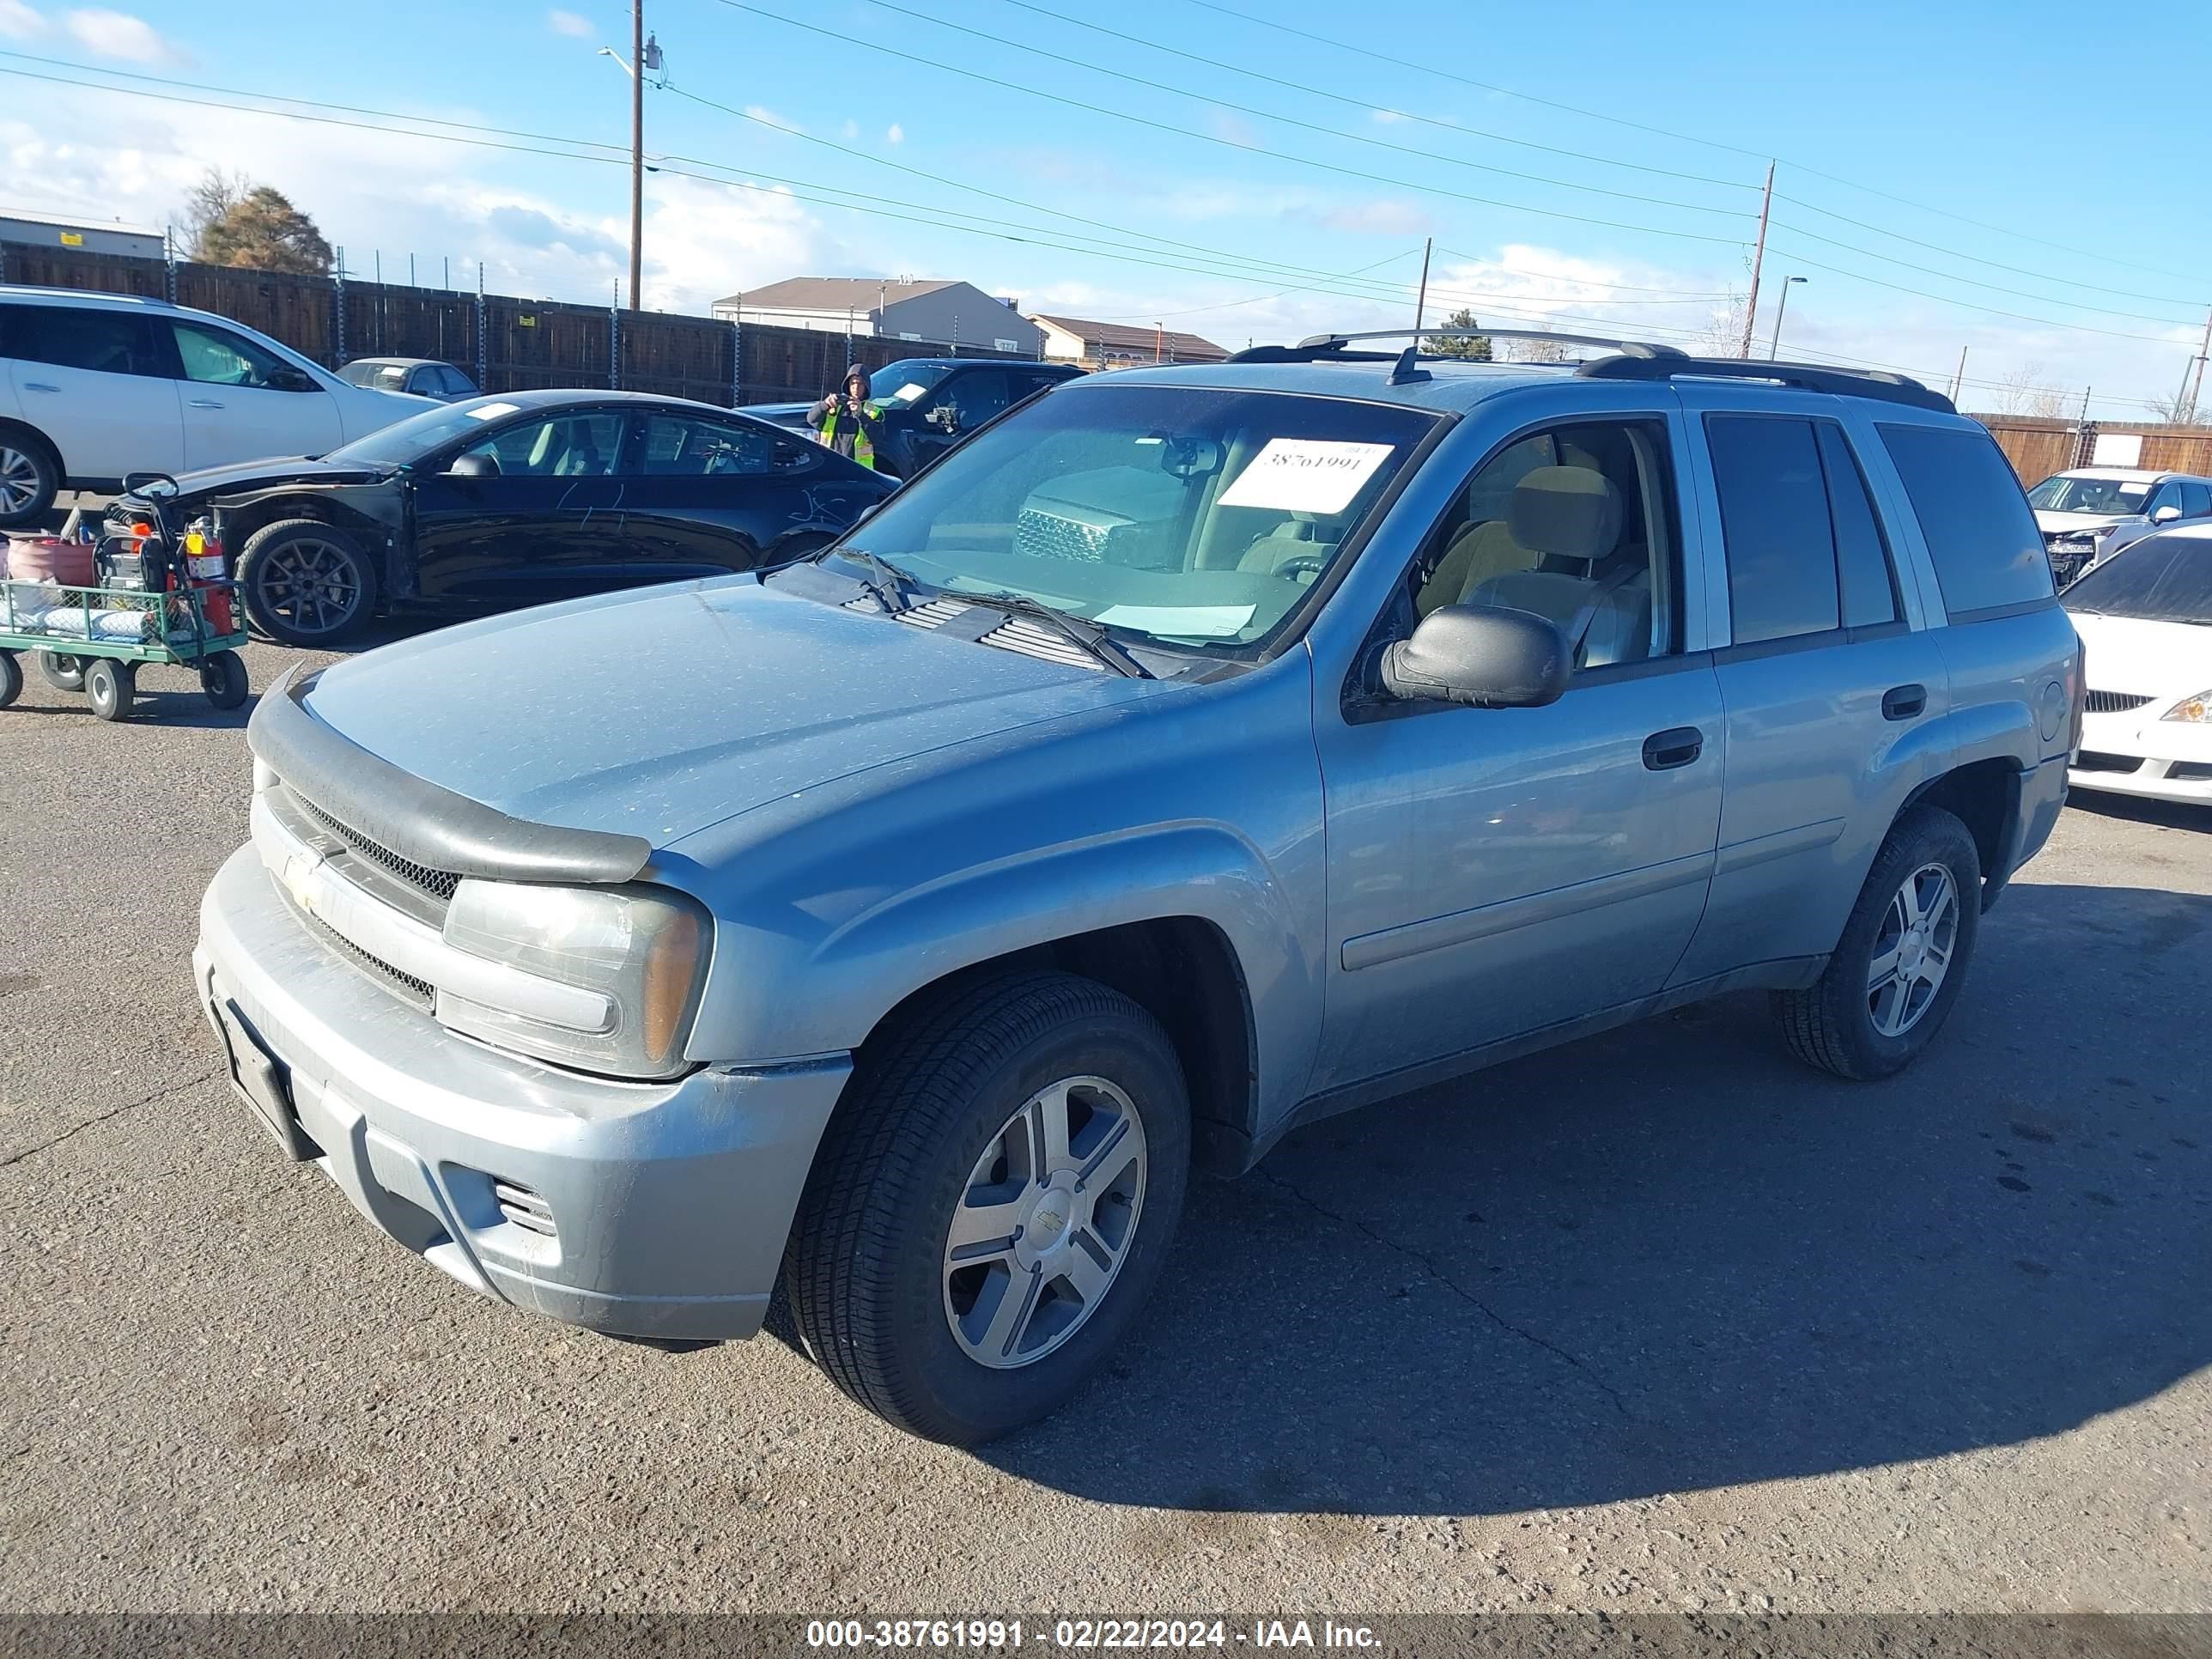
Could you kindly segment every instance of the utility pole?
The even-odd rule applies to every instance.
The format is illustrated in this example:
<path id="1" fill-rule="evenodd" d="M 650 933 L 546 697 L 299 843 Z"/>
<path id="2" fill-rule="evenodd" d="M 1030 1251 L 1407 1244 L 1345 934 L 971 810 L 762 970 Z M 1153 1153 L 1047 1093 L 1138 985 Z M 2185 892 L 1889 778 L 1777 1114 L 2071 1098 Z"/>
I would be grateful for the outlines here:
<path id="1" fill-rule="evenodd" d="M 1765 184 L 1744 324 L 1738 356 L 1740 359 L 1749 360 L 1763 265 L 1764 249 L 1771 202 L 1775 163 L 1771 160 Z"/>
<path id="2" fill-rule="evenodd" d="M 2198 398 L 2201 392 L 2204 364 L 2208 355 L 2212 355 L 2212 312 L 2209 312 L 2204 337 L 2198 353 L 2185 365 L 2182 392 L 2178 394 L 2175 412 L 2184 424 L 2195 424 Z M 2183 398 L 2186 397 L 2186 414 L 2183 413 Z"/>
<path id="3" fill-rule="evenodd" d="M 1955 405 L 1962 390 L 1964 369 L 1966 365 L 1968 348 L 1962 345 L 1958 365 L 1950 389 L 1949 397 Z"/>
<path id="4" fill-rule="evenodd" d="M 642 18 L 643 0 L 632 0 L 632 137 L 629 299 L 632 310 L 639 309 L 641 289 L 641 252 L 643 113 L 644 31 Z"/>
<path id="5" fill-rule="evenodd" d="M 1429 272 L 1433 238 L 1425 238 L 1423 259 L 1415 318 L 1415 347 L 1419 346 L 1419 334 L 1425 317 L 1425 291 Z"/>

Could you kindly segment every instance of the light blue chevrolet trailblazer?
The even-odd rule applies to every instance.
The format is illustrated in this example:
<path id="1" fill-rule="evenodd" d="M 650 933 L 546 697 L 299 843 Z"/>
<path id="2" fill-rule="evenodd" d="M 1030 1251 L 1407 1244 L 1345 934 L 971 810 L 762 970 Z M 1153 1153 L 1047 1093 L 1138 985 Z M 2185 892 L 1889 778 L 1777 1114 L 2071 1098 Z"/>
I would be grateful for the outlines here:
<path id="1" fill-rule="evenodd" d="M 771 1310 L 854 1400 L 920 1435 L 975 1443 L 1038 1418 L 1067 1398 L 1138 1316 L 1170 1249 L 1192 1167 L 1239 1172 L 1297 1125 L 1720 992 L 1766 988 L 1790 1048 L 1845 1078 L 1893 1073 L 1935 1038 L 1965 982 L 1982 915 L 2053 827 L 2081 713 L 2082 661 L 2026 499 L 1986 432 L 1910 380 L 1607 342 L 1579 365 L 1466 363 L 1341 335 L 1202 366 L 1094 375 L 1051 390 L 979 430 L 820 556 L 780 570 L 559 605 L 427 635 L 272 689 L 254 714 L 252 834 L 208 890 L 194 971 L 242 1095 L 291 1157 L 314 1160 L 372 1222 L 474 1291 L 596 1330 L 655 1340 L 745 1338 Z"/>

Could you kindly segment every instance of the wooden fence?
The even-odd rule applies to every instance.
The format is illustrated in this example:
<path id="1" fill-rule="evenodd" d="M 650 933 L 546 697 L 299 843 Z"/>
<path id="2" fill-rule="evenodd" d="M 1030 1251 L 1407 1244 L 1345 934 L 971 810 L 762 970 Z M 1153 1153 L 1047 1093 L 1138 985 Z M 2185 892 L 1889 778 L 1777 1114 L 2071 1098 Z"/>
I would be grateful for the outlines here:
<path id="1" fill-rule="evenodd" d="M 252 326 L 329 368 L 362 356 L 411 356 L 449 361 L 468 371 L 489 392 L 547 387 L 618 387 L 722 404 L 809 399 L 832 390 L 848 362 L 872 369 L 902 356 L 947 355 L 946 343 L 886 340 L 760 325 L 735 325 L 718 319 L 655 312 L 634 313 L 545 301 L 250 270 L 9 243 L 0 246 L 0 282 L 166 298 Z M 1009 356 L 963 345 L 957 355 L 985 358 Z"/>
<path id="2" fill-rule="evenodd" d="M 1988 427 L 2024 484 L 2031 487 L 2055 472 L 2095 465 L 2124 465 L 2153 471 L 2172 471 L 2212 477 L 2212 425 L 2177 426 L 2148 422 L 2081 422 L 2034 417 L 1984 415 L 1972 416 Z M 2100 438 L 2140 438 L 2135 454 L 2130 461 L 2099 460 Z M 2104 446 L 2108 455 L 2115 446 Z"/>

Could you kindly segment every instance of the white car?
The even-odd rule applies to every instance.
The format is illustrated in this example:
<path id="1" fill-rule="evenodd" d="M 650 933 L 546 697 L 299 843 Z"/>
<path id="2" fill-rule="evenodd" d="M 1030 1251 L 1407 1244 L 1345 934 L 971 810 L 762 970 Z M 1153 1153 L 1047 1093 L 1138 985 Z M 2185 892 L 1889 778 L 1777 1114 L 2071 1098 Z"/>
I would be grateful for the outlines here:
<path id="1" fill-rule="evenodd" d="M 354 386 L 258 331 L 213 314 L 132 295 L 0 286 L 0 527 L 34 523 L 63 486 L 112 494 L 136 471 L 175 473 L 267 458 L 319 454 L 435 405 L 428 398 Z"/>
<path id="2" fill-rule="evenodd" d="M 2058 583 L 2063 587 L 2091 567 L 2156 530 L 2169 525 L 2212 523 L 2212 479 L 2173 472 L 2118 468 L 2085 468 L 2054 474 L 2027 492 Z"/>
<path id="3" fill-rule="evenodd" d="M 2212 524 L 2167 531 L 2136 542 L 2090 571 L 2066 592 L 2064 604 L 2086 647 L 2087 691 L 2081 742 L 2069 773 L 2070 787 L 2171 800 L 2212 804 Z"/>

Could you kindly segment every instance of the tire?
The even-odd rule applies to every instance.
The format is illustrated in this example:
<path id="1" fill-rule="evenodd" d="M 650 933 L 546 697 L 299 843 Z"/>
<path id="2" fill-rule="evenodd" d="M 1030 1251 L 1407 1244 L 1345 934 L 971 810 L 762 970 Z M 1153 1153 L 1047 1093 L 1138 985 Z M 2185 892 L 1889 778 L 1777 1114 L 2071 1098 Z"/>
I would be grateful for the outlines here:
<path id="1" fill-rule="evenodd" d="M 1925 805 L 1908 811 L 1886 838 L 1821 979 L 1809 989 L 1775 993 L 1772 1006 L 1789 1048 L 1805 1063 L 1848 1079 L 1869 1080 L 1894 1074 L 1915 1060 L 1939 1032 L 1964 984 L 1978 934 L 1982 872 L 1976 844 L 1962 821 L 1946 811 Z M 1918 934 L 1909 930 L 1905 890 L 1909 879 L 1923 918 Z M 1877 985 L 1878 969 L 1886 959 L 1895 965 Z M 1926 977 L 1931 965 L 1938 969 L 1932 987 Z"/>
<path id="2" fill-rule="evenodd" d="M 0 709 L 12 705 L 20 696 L 24 682 L 20 663 L 13 653 L 0 652 Z"/>
<path id="3" fill-rule="evenodd" d="M 94 659 L 84 670 L 84 688 L 94 715 L 105 721 L 119 721 L 130 716 L 135 702 L 135 669 L 129 664 L 106 658 Z"/>
<path id="4" fill-rule="evenodd" d="M 198 671 L 201 687 L 211 705 L 217 710 L 228 711 L 242 705 L 249 692 L 247 669 L 235 652 L 225 649 L 213 653 L 202 659 Z"/>
<path id="5" fill-rule="evenodd" d="M 318 647 L 331 645 L 372 617 L 376 605 L 377 584 L 372 562 L 349 534 L 313 520 L 289 520 L 270 524 L 249 537 L 240 552 L 236 574 L 246 616 L 255 629 L 270 638 L 295 646 Z"/>
<path id="6" fill-rule="evenodd" d="M 15 528 L 35 525 L 46 515 L 63 482 L 59 464 L 52 451 L 42 442 L 19 431 L 0 432 L 0 528 Z"/>
<path id="7" fill-rule="evenodd" d="M 62 690 L 81 691 L 84 684 L 84 659 L 47 650 L 40 650 L 33 653 L 41 676 L 49 685 Z"/>
<path id="8" fill-rule="evenodd" d="M 793 1322 L 806 1349 L 845 1394 L 896 1426 L 946 1444 L 978 1445 L 1047 1416 L 1075 1393 L 1133 1322 L 1165 1263 L 1188 1180 L 1190 1124 L 1185 1082 L 1174 1050 L 1157 1021 L 1127 997 L 1093 981 L 1057 972 L 1017 970 L 952 986 L 867 1045 L 818 1151 L 787 1249 L 781 1289 Z M 1060 1123 L 1066 1161 L 1044 1160 L 1054 1179 L 1036 1182 L 1039 1127 Z M 955 1258 L 953 1225 L 964 1209 L 971 1240 Z M 999 1192 L 982 1207 L 974 1195 L 994 1182 Z"/>

